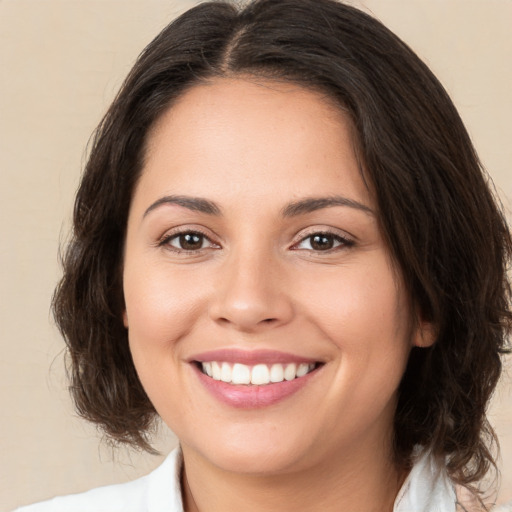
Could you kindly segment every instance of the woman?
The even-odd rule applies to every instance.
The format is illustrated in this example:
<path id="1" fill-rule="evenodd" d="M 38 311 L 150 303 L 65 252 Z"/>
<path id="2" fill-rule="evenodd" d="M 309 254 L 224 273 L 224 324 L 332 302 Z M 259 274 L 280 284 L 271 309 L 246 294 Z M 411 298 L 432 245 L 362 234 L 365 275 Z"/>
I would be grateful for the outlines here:
<path id="1" fill-rule="evenodd" d="M 145 49 L 98 129 L 76 201 L 73 238 L 64 261 L 64 276 L 55 295 L 54 310 L 73 362 L 72 391 L 80 414 L 101 426 L 112 439 L 151 450 L 147 435 L 157 414 L 180 438 L 180 447 L 153 474 L 134 482 L 52 500 L 25 510 L 183 510 L 188 511 L 265 510 L 449 511 L 469 509 L 478 498 L 477 485 L 494 462 L 490 449 L 494 437 L 484 412 L 498 379 L 510 327 L 509 286 L 505 272 L 511 249 L 510 235 L 459 116 L 439 82 L 405 44 L 370 16 L 334 0 L 259 0 L 239 9 L 228 3 L 204 3 L 173 22 Z M 473 499 L 462 498 L 462 489 L 473 490 Z"/>

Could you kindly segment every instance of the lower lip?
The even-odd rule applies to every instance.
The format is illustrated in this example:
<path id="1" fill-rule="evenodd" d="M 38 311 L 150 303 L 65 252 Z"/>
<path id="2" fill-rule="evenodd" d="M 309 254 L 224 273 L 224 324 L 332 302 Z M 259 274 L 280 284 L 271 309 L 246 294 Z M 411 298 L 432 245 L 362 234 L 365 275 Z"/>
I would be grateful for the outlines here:
<path id="1" fill-rule="evenodd" d="M 238 408 L 263 408 L 280 402 L 291 396 L 306 386 L 318 371 L 318 369 L 314 370 L 303 377 L 297 378 L 291 381 L 286 381 L 264 385 L 235 385 L 215 380 L 201 372 L 197 366 L 193 365 L 194 370 L 198 376 L 200 381 L 206 388 L 211 393 L 222 402 L 230 406 Z"/>

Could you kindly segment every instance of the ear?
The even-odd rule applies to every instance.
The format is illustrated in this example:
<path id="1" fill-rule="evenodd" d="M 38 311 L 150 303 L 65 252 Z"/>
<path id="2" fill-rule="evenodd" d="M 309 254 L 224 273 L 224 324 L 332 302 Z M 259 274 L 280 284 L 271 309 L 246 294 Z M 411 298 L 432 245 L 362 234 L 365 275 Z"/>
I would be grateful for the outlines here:
<path id="1" fill-rule="evenodd" d="M 124 327 L 127 328 L 129 327 L 128 321 L 128 317 L 127 314 L 126 309 L 124 309 L 122 314 Z"/>
<path id="2" fill-rule="evenodd" d="M 435 342 L 437 338 L 437 330 L 433 323 L 420 319 L 414 331 L 412 338 L 412 345 L 417 347 L 426 348 L 432 346 Z"/>

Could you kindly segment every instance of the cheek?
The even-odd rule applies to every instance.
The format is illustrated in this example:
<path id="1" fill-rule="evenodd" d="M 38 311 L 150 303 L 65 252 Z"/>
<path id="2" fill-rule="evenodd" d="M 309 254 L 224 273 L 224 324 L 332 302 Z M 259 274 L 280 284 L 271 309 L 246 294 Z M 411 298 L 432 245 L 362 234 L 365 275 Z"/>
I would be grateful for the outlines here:
<path id="1" fill-rule="evenodd" d="M 187 366 L 182 364 L 186 345 L 183 341 L 198 322 L 201 306 L 204 301 L 200 291 L 183 273 L 170 274 L 166 266 L 145 263 L 137 266 L 132 262 L 126 262 L 124 276 L 124 288 L 129 346 L 138 376 L 148 396 L 162 418 L 169 424 L 175 426 L 180 424 L 175 413 L 184 414 L 184 409 L 191 399 L 183 387 L 184 373 Z"/>
<path id="2" fill-rule="evenodd" d="M 330 278 L 311 280 L 308 285 L 308 298 L 304 310 L 321 330 L 323 335 L 337 348 L 339 356 L 335 383 L 331 391 L 334 395 L 337 389 L 350 389 L 346 410 L 358 411 L 358 415 L 366 418 L 370 410 L 377 411 L 394 395 L 405 370 L 411 346 L 410 312 L 403 288 L 386 262 L 376 261 L 359 269 L 354 268 L 332 273 Z M 334 403 L 337 398 L 333 396 Z"/>
<path id="3" fill-rule="evenodd" d="M 386 260 L 378 261 L 373 260 L 367 265 L 355 267 L 336 268 L 330 273 L 319 274 L 298 284 L 297 296 L 303 297 L 302 308 L 305 315 L 309 315 L 311 320 L 323 329 L 328 337 L 344 351 L 350 347 L 358 351 L 368 351 L 384 349 L 383 345 L 400 346 L 401 342 L 409 337 L 410 311 L 401 286 Z"/>
<path id="4" fill-rule="evenodd" d="M 164 267 L 144 265 L 142 272 L 138 267 L 128 264 L 125 269 L 124 278 L 124 290 L 126 309 L 127 324 L 132 351 L 136 351 L 139 347 L 146 350 L 153 350 L 165 349 L 178 343 L 188 332 L 201 312 L 204 301 L 204 292 L 185 272 L 171 273 Z"/>

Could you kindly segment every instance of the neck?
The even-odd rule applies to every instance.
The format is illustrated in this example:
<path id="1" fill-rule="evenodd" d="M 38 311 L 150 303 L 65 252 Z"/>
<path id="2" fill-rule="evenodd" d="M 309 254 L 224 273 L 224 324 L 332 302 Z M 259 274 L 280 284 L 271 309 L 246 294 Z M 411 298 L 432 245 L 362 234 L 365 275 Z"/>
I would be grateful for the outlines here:
<path id="1" fill-rule="evenodd" d="M 327 512 L 392 512 L 395 498 L 405 478 L 405 473 L 396 468 L 392 461 L 392 455 L 380 447 L 368 445 L 349 450 L 296 471 L 262 476 L 236 473 L 223 470 L 211 464 L 193 451 L 183 447 L 185 464 L 182 482 L 185 512 L 224 512 L 228 510 L 243 510 L 247 512 L 275 511 L 284 512 L 298 512 L 316 510 Z"/>

